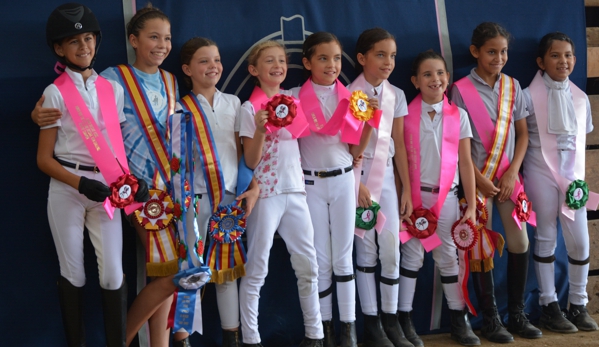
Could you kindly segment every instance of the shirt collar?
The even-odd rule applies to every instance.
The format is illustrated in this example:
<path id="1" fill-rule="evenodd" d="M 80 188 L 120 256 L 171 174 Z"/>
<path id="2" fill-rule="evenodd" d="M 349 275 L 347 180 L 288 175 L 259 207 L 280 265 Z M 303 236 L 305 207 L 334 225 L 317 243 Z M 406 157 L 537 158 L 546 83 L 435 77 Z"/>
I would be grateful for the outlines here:
<path id="1" fill-rule="evenodd" d="M 475 70 L 477 68 L 473 68 L 471 71 L 471 76 L 472 74 L 473 79 L 482 84 L 488 86 L 493 89 L 495 89 L 496 86 L 498 86 L 501 80 L 502 76 L 501 72 L 494 86 L 491 86 L 486 82 L 477 74 Z"/>
<path id="2" fill-rule="evenodd" d="M 422 109 L 423 113 L 428 113 L 432 111 L 433 111 L 437 114 L 441 114 L 443 107 L 443 101 L 433 104 L 432 105 L 422 101 Z"/>
<path id="3" fill-rule="evenodd" d="M 332 85 L 328 86 L 324 86 L 316 84 L 312 81 L 311 82 L 314 90 L 317 96 L 328 96 L 336 94 L 336 87 L 337 83 L 333 83 Z"/>
<path id="4" fill-rule="evenodd" d="M 98 77 L 96 71 L 92 69 L 92 73 L 90 77 L 84 82 L 83 80 L 83 76 L 79 73 L 74 71 L 68 67 L 64 70 L 70 77 L 75 84 L 77 88 L 80 88 L 89 89 L 93 83 L 94 84 Z"/>

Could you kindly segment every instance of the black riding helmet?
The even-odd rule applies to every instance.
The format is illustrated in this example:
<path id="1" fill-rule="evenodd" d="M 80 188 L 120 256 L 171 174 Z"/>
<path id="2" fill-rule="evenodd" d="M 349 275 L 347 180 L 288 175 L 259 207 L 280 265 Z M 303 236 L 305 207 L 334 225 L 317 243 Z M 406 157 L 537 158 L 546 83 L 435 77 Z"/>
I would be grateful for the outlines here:
<path id="1" fill-rule="evenodd" d="M 72 69 L 80 71 L 84 71 L 88 69 L 92 69 L 94 64 L 101 41 L 101 31 L 100 26 L 93 12 L 86 6 L 76 3 L 67 3 L 56 8 L 50 15 L 47 22 L 46 31 L 46 35 L 47 43 L 53 53 L 58 57 L 59 61 Z M 95 52 L 91 62 L 90 66 L 83 68 L 70 63 L 66 59 L 57 55 L 53 45 L 68 37 L 88 32 L 93 32 L 96 36 Z"/>

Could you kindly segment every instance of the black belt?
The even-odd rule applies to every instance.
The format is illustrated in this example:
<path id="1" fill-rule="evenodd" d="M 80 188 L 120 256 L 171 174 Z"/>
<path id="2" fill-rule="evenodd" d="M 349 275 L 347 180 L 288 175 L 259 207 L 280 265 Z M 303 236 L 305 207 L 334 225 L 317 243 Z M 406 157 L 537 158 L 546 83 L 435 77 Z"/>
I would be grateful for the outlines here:
<path id="1" fill-rule="evenodd" d="M 438 187 L 434 188 L 421 186 L 420 190 L 426 192 L 428 192 L 438 194 L 440 188 Z M 457 186 L 449 190 L 449 192 L 457 191 Z"/>
<path id="2" fill-rule="evenodd" d="M 337 176 L 350 171 L 353 169 L 353 166 L 349 166 L 342 169 L 337 169 L 329 171 L 317 171 L 303 170 L 304 175 L 316 176 L 320 178 L 332 177 Z"/>
<path id="3" fill-rule="evenodd" d="M 59 159 L 55 156 L 54 158 L 57 162 L 63 166 L 67 167 L 84 171 L 88 171 L 96 173 L 97 173 L 101 172 L 97 166 L 93 166 L 79 165 Z"/>

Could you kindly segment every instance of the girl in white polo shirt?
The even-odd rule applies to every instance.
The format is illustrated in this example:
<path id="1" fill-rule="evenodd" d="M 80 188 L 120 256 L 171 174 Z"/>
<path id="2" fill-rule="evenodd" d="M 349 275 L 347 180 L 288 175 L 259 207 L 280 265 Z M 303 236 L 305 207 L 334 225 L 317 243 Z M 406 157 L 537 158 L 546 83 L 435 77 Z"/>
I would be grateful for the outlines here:
<path id="1" fill-rule="evenodd" d="M 239 136 L 240 122 L 240 101 L 237 96 L 220 92 L 216 86 L 222 74 L 223 68 L 218 48 L 215 42 L 205 38 L 196 37 L 185 42 L 181 49 L 181 60 L 185 83 L 191 90 L 201 108 L 205 114 L 215 141 L 216 149 L 225 184 L 225 195 L 219 205 L 228 205 L 235 201 L 247 197 L 245 208 L 247 217 L 249 216 L 258 196 L 259 190 L 255 183 L 250 195 L 248 191 L 236 198 L 238 162 L 241 157 L 242 150 Z M 243 263 L 234 268 L 223 269 L 221 275 L 217 269 L 212 268 L 212 281 L 216 283 L 216 295 L 223 334 L 222 346 L 238 346 L 239 309 L 238 290 L 236 279 L 243 274 Z M 194 191 L 197 195 L 199 206 L 197 222 L 201 239 L 207 244 L 217 241 L 206 239 L 209 219 L 213 212 L 213 207 L 210 202 L 202 165 L 199 153 L 194 151 Z M 194 244 L 199 240 L 188 240 L 188 244 Z M 181 109 L 181 102 L 176 106 Z"/>

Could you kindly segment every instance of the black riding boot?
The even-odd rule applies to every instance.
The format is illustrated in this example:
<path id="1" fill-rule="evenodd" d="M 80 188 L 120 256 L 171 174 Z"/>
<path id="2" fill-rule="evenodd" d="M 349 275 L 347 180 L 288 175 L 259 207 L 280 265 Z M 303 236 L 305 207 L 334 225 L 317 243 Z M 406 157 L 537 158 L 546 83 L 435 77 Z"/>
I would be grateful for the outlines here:
<path id="1" fill-rule="evenodd" d="M 106 342 L 108 347 L 126 347 L 126 328 L 127 306 L 127 286 L 124 277 L 120 289 L 112 290 L 102 289 L 102 303 L 104 315 L 104 319 Z"/>
<path id="2" fill-rule="evenodd" d="M 85 335 L 83 315 L 83 287 L 74 287 L 68 280 L 61 276 L 58 280 L 58 287 L 59 299 L 66 338 L 68 347 L 85 347 Z"/>
<path id="3" fill-rule="evenodd" d="M 341 331 L 340 333 L 341 347 L 357 347 L 357 337 L 356 330 L 355 321 L 353 322 L 341 322 Z"/>
<path id="4" fill-rule="evenodd" d="M 477 346 L 481 344 L 480 339 L 476 336 L 472 330 L 468 317 L 468 312 L 464 310 L 450 310 L 451 328 L 451 338 L 462 345 L 467 346 Z"/>
<path id="5" fill-rule="evenodd" d="M 486 272 L 476 272 L 472 273 L 473 282 L 480 309 L 483 315 L 483 324 L 481 328 L 481 334 L 491 342 L 500 343 L 506 343 L 513 342 L 513 337 L 504 327 L 498 314 L 494 293 L 494 284 L 492 271 Z"/>
<path id="6" fill-rule="evenodd" d="M 336 339 L 334 327 L 332 320 L 327 320 L 329 321 L 322 321 L 323 327 L 324 336 L 323 345 L 325 347 L 336 347 Z"/>
<path id="7" fill-rule="evenodd" d="M 508 274 L 507 278 L 508 296 L 508 309 L 509 315 L 507 329 L 510 333 L 519 335 L 524 338 L 533 339 L 542 337 L 542 332 L 530 323 L 524 311 L 525 304 L 524 297 L 529 264 L 529 249 L 525 253 L 519 254 L 508 252 Z"/>
<path id="8" fill-rule="evenodd" d="M 239 336 L 239 332 L 237 331 L 226 330 L 222 330 L 223 343 L 222 344 L 223 347 L 240 347 Z"/>
<path id="9" fill-rule="evenodd" d="M 189 337 L 186 337 L 185 339 L 178 341 L 173 341 L 173 347 L 191 347 L 191 344 L 189 340 Z"/>
<path id="10" fill-rule="evenodd" d="M 540 326 L 554 332 L 563 333 L 574 333 L 578 331 L 577 327 L 570 321 L 566 318 L 564 313 L 561 310 L 557 301 L 554 301 L 545 306 L 543 305 L 541 306 L 542 312 L 539 322 Z"/>
<path id="11" fill-rule="evenodd" d="M 384 331 L 382 326 L 381 321 L 378 315 L 372 316 L 368 315 L 364 315 L 364 340 L 363 347 L 394 347 L 393 343 L 388 339 Z"/>
<path id="12" fill-rule="evenodd" d="M 398 311 L 398 321 L 404 333 L 406 338 L 416 347 L 422 347 L 424 346 L 423 342 L 418 335 L 412 321 L 411 316 L 411 312 Z"/>
<path id="13" fill-rule="evenodd" d="M 395 347 L 414 347 L 414 345 L 406 338 L 397 318 L 397 314 L 389 314 L 382 312 L 381 315 L 381 320 L 384 331 L 388 339 L 392 342 Z"/>

